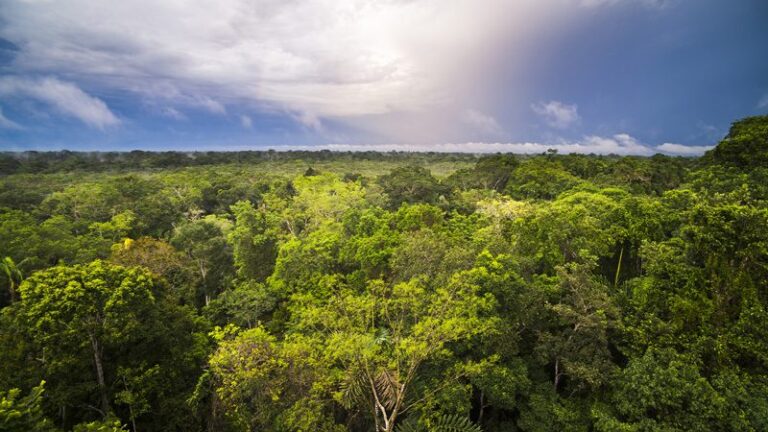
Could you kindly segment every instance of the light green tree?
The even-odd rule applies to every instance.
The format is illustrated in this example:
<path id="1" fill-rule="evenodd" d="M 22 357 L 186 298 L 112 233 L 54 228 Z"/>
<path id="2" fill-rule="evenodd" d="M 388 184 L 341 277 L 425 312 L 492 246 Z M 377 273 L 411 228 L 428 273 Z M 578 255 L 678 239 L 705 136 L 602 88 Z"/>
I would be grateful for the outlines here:
<path id="1" fill-rule="evenodd" d="M 0 392 L 0 430 L 8 432 L 56 432 L 56 429 L 50 420 L 45 417 L 41 405 L 44 391 L 45 381 L 42 381 L 39 385 L 33 388 L 28 395 L 21 397 L 21 392 L 17 387 L 6 392 Z"/>

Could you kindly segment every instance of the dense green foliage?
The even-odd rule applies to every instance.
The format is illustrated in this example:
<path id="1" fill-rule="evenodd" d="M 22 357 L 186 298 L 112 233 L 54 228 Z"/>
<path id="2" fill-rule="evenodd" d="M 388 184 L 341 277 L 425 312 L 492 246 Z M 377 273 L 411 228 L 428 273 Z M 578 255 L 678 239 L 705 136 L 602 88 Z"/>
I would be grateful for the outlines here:
<path id="1" fill-rule="evenodd" d="M 581 155 L 491 156 L 247 152 L 243 153 L 5 154 L 0 161 L 0 296 L 0 430 L 81 431 L 555 431 L 768 431 L 768 116 L 738 121 L 719 146 L 699 159 Z"/>

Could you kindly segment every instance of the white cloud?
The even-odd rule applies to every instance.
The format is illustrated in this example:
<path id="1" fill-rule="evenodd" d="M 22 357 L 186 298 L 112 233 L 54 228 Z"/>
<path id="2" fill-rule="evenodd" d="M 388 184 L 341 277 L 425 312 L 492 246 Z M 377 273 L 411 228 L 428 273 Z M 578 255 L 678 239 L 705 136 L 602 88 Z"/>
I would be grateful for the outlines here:
<path id="1" fill-rule="evenodd" d="M 103 101 L 87 94 L 74 84 L 53 78 L 33 79 L 7 76 L 9 77 L 0 77 L 0 96 L 11 97 L 22 97 L 31 98 L 49 104 L 61 113 L 78 119 L 90 126 L 102 129 L 108 126 L 118 125 L 120 121 L 110 110 Z"/>
<path id="2" fill-rule="evenodd" d="M 503 134 L 503 130 L 494 117 L 474 109 L 469 109 L 464 111 L 462 118 L 463 122 L 473 127 L 473 129 L 480 131 L 480 132 L 492 135 L 499 135 Z"/>
<path id="3" fill-rule="evenodd" d="M 578 112 L 577 104 L 571 105 L 556 101 L 540 102 L 531 105 L 531 109 L 543 119 L 549 126 L 560 129 L 568 128 L 578 122 L 580 118 Z"/>
<path id="4" fill-rule="evenodd" d="M 241 115 L 240 118 L 241 125 L 243 128 L 250 129 L 252 128 L 252 120 L 249 116 L 245 115 Z"/>
<path id="5" fill-rule="evenodd" d="M 688 146 L 679 144 L 671 143 L 665 143 L 655 148 L 661 152 L 675 155 L 686 156 L 698 156 L 714 148 L 714 146 Z"/>
<path id="6" fill-rule="evenodd" d="M 22 126 L 15 122 L 7 118 L 4 114 L 1 107 L 0 108 L 0 128 L 11 129 L 22 129 Z"/>

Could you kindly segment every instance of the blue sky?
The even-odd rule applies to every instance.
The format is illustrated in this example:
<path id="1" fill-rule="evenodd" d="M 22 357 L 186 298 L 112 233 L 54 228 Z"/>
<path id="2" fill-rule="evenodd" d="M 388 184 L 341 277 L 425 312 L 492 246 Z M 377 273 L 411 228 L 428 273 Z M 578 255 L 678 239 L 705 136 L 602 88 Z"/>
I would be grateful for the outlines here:
<path id="1" fill-rule="evenodd" d="M 215 2 L 137 0 L 128 2 L 107 0 L 6 1 L 0 9 L 0 147 L 4 150 L 196 150 L 289 149 L 487 151 L 540 152 L 552 147 L 564 152 L 698 155 L 717 142 L 735 119 L 768 112 L 768 2 L 761 0 L 420 0 L 222 0 Z"/>

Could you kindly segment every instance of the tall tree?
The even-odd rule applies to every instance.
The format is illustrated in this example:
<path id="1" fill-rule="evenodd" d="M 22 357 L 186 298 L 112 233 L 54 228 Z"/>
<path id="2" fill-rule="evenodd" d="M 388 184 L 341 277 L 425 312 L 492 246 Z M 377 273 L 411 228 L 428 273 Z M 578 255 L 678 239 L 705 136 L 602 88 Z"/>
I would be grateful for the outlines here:
<path id="1" fill-rule="evenodd" d="M 167 396 L 168 392 L 179 391 L 194 382 L 194 378 L 178 374 L 194 372 L 205 353 L 205 342 L 198 334 L 202 329 L 186 309 L 175 306 L 162 281 L 143 268 L 125 268 L 99 260 L 86 265 L 58 266 L 34 273 L 19 286 L 21 300 L 14 307 L 17 324 L 31 339 L 35 365 L 39 374 L 51 383 L 53 404 L 73 411 L 71 419 L 89 419 L 88 411 L 98 411 L 104 419 L 113 414 L 132 416 L 124 411 L 134 411 L 138 404 L 164 399 L 162 405 L 178 410 L 179 402 Z M 183 421 L 183 413 L 164 412 L 157 407 L 151 418 L 152 426 L 144 429 L 156 430 Z M 144 382 L 140 393 L 135 388 L 152 368 L 160 368 L 153 382 Z"/>

